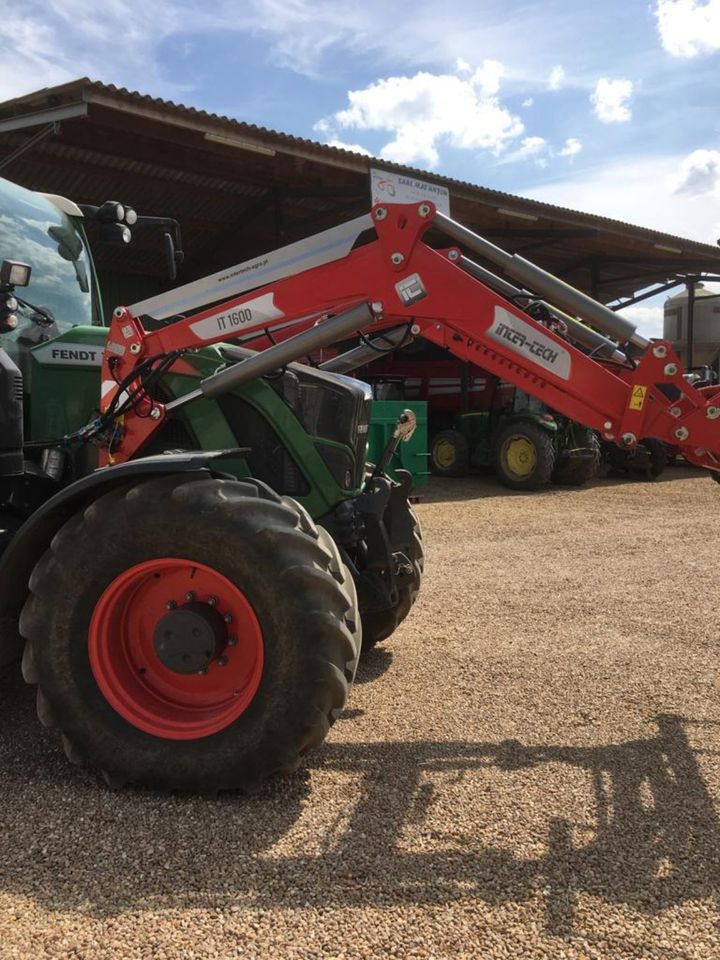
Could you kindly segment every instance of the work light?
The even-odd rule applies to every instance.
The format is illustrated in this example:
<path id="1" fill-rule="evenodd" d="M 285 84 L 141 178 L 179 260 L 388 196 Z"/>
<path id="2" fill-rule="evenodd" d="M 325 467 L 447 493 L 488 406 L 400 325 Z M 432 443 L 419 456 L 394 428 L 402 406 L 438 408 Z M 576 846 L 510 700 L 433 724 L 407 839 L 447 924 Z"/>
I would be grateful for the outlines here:
<path id="1" fill-rule="evenodd" d="M 17 286 L 25 287 L 29 284 L 31 269 L 30 265 L 21 262 L 9 260 L 4 260 L 0 266 L 0 285 Z"/>

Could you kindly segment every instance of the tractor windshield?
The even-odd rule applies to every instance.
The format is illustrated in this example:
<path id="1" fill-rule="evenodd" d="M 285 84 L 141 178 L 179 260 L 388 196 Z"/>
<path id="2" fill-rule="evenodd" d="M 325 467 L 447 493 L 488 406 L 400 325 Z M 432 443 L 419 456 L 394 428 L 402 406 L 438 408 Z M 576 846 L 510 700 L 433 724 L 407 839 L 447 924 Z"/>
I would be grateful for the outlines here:
<path id="1" fill-rule="evenodd" d="M 18 260 L 30 264 L 32 271 L 29 287 L 16 290 L 17 296 L 52 315 L 55 321 L 53 333 L 60 333 L 72 326 L 100 322 L 93 316 L 94 286 L 93 266 L 81 224 L 58 209 L 43 196 L 4 180 L 0 180 L 0 259 Z M 18 339 L 34 322 L 32 309 L 21 306 L 18 312 L 18 330 L 3 336 L 1 345 L 12 353 Z"/>

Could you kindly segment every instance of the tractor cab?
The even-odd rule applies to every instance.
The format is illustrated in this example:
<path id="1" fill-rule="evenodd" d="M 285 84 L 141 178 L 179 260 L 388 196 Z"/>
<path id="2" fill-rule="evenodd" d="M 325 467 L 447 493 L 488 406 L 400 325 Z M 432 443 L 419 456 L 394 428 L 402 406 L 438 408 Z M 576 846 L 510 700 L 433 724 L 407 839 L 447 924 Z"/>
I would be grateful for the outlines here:
<path id="1" fill-rule="evenodd" d="M 51 340 L 75 326 L 103 324 L 93 261 L 82 224 L 83 213 L 74 203 L 59 197 L 51 197 L 36 193 L 5 180 L 0 180 L 0 219 L 3 237 L 0 259 L 25 264 L 31 268 L 26 286 L 18 287 L 11 280 L 1 284 L 2 308 L 10 301 L 11 310 L 3 309 L 4 316 L 17 318 L 4 326 L 0 344 L 24 374 L 26 392 L 29 388 L 30 369 L 29 352 L 34 346 Z"/>

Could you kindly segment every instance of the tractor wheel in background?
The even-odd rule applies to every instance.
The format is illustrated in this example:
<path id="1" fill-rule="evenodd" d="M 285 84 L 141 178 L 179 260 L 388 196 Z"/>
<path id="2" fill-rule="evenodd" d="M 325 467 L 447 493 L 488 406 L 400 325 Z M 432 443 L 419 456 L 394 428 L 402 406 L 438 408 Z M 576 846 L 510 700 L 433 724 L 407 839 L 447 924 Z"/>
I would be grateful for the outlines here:
<path id="1" fill-rule="evenodd" d="M 159 788 L 212 794 L 222 789 L 254 789 L 269 775 L 294 769 L 302 753 L 321 742 L 345 703 L 357 664 L 359 613 L 347 571 L 300 507 L 287 499 L 283 501 L 262 484 L 183 474 L 148 480 L 107 493 L 62 526 L 32 574 L 29 595 L 19 625 L 27 642 L 22 664 L 26 681 L 37 685 L 38 716 L 45 725 L 59 728 L 69 757 L 98 767 L 112 786 L 130 782 Z"/>
<path id="2" fill-rule="evenodd" d="M 552 436 L 544 429 L 532 421 L 513 420 L 501 429 L 495 439 L 493 450 L 493 465 L 496 474 L 503 484 L 512 489 L 519 490 L 536 490 L 548 484 L 555 470 L 556 452 Z"/>
<path id="3" fill-rule="evenodd" d="M 435 475 L 456 477 L 465 475 L 469 472 L 470 457 L 469 444 L 465 437 L 459 430 L 449 429 L 436 433 L 432 440 L 430 450 L 430 468 Z"/>
<path id="4" fill-rule="evenodd" d="M 413 567 L 412 582 L 400 590 L 398 604 L 387 610 L 362 612 L 362 628 L 363 650 L 367 650 L 390 637 L 409 614 L 417 598 L 422 582 L 424 570 L 424 554 L 422 530 L 418 517 L 408 503 L 408 509 L 412 517 L 414 530 L 411 554 L 408 558 Z"/>
<path id="5" fill-rule="evenodd" d="M 668 455 L 665 445 L 659 440 L 652 438 L 642 438 L 636 447 L 631 450 L 624 449 L 613 444 L 605 444 L 605 458 L 614 474 L 625 474 L 632 478 L 642 480 L 653 480 L 660 476 L 666 467 Z"/>
<path id="6" fill-rule="evenodd" d="M 592 429 L 577 424 L 573 424 L 568 427 L 568 448 L 580 449 L 591 455 L 581 459 L 569 457 L 563 460 L 556 468 L 551 479 L 557 484 L 581 486 L 594 478 L 597 474 L 602 458 L 600 442 L 596 434 Z"/>
<path id="7" fill-rule="evenodd" d="M 647 471 L 651 479 L 657 479 L 662 473 L 667 465 L 668 457 L 665 445 L 659 440 L 652 438 L 643 438 L 639 443 L 649 451 L 649 463 Z"/>

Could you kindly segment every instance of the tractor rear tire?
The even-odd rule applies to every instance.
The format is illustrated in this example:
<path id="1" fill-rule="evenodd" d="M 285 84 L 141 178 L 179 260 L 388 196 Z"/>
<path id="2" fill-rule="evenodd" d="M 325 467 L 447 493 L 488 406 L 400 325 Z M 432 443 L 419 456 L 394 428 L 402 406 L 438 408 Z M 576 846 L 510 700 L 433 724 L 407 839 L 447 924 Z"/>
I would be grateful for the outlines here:
<path id="1" fill-rule="evenodd" d="M 601 445 L 596 433 L 592 429 L 573 423 L 569 428 L 571 432 L 571 441 L 575 447 L 589 450 L 593 453 L 591 457 L 580 459 L 568 458 L 556 467 L 552 479 L 554 483 L 561 485 L 581 486 L 596 477 L 602 458 Z"/>
<path id="2" fill-rule="evenodd" d="M 43 724 L 59 729 L 69 757 L 99 769 L 110 785 L 132 784 L 212 795 L 223 789 L 255 790 L 269 775 L 294 770 L 302 753 L 321 742 L 345 704 L 360 652 L 359 612 L 350 574 L 302 508 L 259 483 L 175 474 L 125 486 L 102 496 L 64 524 L 34 570 L 19 627 L 27 642 L 22 666 L 26 681 L 37 685 L 38 714 Z"/>
<path id="3" fill-rule="evenodd" d="M 387 610 L 366 612 L 362 618 L 363 651 L 366 651 L 390 637 L 410 613 L 419 593 L 424 573 L 424 551 L 422 529 L 415 511 L 408 504 L 408 509 L 413 519 L 414 533 L 411 554 L 408 558 L 413 568 L 412 583 L 400 590 L 398 602 L 395 606 Z"/>
<path id="4" fill-rule="evenodd" d="M 439 476 L 457 477 L 468 475 L 470 463 L 470 451 L 468 441 L 460 431 L 453 429 L 439 431 L 432 439 L 430 451 L 430 468 L 433 473 Z"/>
<path id="5" fill-rule="evenodd" d="M 522 491 L 533 491 L 548 485 L 555 470 L 556 450 L 551 434 L 533 421 L 514 420 L 508 423 L 501 429 L 495 439 L 493 447 L 493 464 L 495 472 L 502 483 L 511 489 Z"/>

